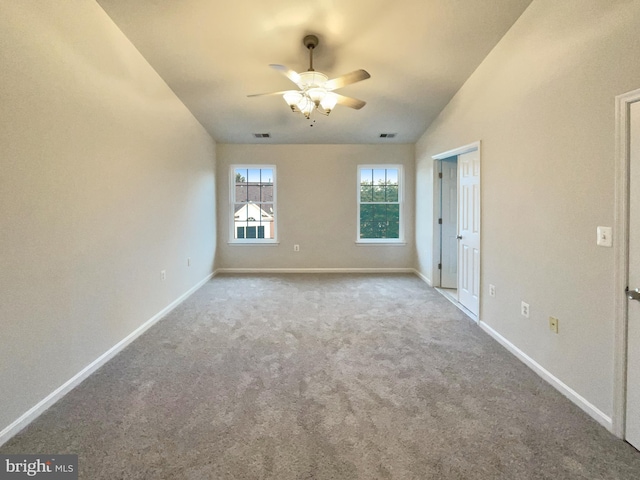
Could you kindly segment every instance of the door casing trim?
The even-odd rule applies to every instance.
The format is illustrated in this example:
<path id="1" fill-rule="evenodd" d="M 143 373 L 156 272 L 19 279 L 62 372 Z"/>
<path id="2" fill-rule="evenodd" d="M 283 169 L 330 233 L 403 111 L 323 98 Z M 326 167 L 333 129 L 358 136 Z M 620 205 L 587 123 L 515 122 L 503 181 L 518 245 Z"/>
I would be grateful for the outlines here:
<path id="1" fill-rule="evenodd" d="M 456 156 L 471 152 L 476 150 L 480 151 L 481 141 L 477 141 L 467 145 L 443 152 L 432 156 L 432 159 L 436 160 L 440 160 L 448 158 L 454 156 Z"/>
<path id="2" fill-rule="evenodd" d="M 630 155 L 629 142 L 630 138 L 630 104 L 640 101 L 640 88 L 633 91 L 617 96 L 615 102 L 615 178 L 614 221 L 614 296 L 614 389 L 612 420 L 612 433 L 621 438 L 625 438 L 626 396 L 627 358 L 627 334 L 628 306 L 626 296 L 624 292 L 628 282 L 629 234 L 629 177 Z"/>
<path id="3" fill-rule="evenodd" d="M 480 166 L 481 170 L 480 175 L 480 183 L 482 186 L 482 160 L 481 141 L 480 140 L 446 151 L 432 156 L 433 162 L 445 159 L 450 157 L 457 156 L 474 151 L 478 151 Z M 438 257 L 440 248 L 440 242 L 435 232 L 437 232 L 439 227 L 438 220 L 438 215 L 434 215 L 434 223 L 432 227 L 433 248 L 431 253 L 432 257 L 432 264 L 431 279 L 439 278 L 437 274 Z M 481 320 L 482 306 L 482 279 L 481 275 L 482 269 L 482 232 L 480 232 L 480 284 L 479 288 L 480 294 L 477 317 L 473 316 L 471 318 L 477 323 Z M 435 212 L 435 205 L 438 204 L 437 197 L 440 192 L 440 186 L 436 173 L 433 176 L 433 203 Z M 482 225 L 482 187 L 480 187 L 480 225 Z M 436 282 L 434 281 L 434 287 Z"/>

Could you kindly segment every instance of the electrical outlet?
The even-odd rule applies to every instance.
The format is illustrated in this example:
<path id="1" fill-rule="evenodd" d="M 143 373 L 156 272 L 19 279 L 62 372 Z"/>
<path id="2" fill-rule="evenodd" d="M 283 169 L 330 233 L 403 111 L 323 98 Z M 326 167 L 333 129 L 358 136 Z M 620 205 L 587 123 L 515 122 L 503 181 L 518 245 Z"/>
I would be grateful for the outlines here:
<path id="1" fill-rule="evenodd" d="M 190 267 L 191 265 L 191 259 L 189 256 L 187 259 L 187 266 Z"/>
<path id="2" fill-rule="evenodd" d="M 521 303 L 521 315 L 525 317 L 525 318 L 529 318 L 530 314 L 530 309 L 529 304 L 523 301 Z"/>
<path id="3" fill-rule="evenodd" d="M 491 284 L 489 286 L 489 294 L 491 297 L 495 297 L 496 295 L 496 289 L 495 285 Z"/>
<path id="4" fill-rule="evenodd" d="M 166 280 L 166 270 L 162 270 L 160 274 L 161 274 L 161 280 Z"/>
<path id="5" fill-rule="evenodd" d="M 294 247 L 294 252 L 299 252 L 300 250 L 300 246 L 297 244 L 295 244 Z"/>
<path id="6" fill-rule="evenodd" d="M 559 333 L 559 319 L 551 316 L 549 318 L 549 326 L 550 330 L 557 334 Z"/>

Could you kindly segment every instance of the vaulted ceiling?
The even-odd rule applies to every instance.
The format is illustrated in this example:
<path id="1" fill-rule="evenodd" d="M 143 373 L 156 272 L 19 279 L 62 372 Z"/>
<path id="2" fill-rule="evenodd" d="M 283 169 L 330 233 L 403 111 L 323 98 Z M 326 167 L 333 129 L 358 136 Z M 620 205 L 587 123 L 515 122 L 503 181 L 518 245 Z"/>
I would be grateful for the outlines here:
<path id="1" fill-rule="evenodd" d="M 208 0 L 96 0 L 216 141 L 223 143 L 414 143 L 471 74 L 527 7 L 532 0 L 321 0 L 235 0 L 231 2 Z M 320 42 L 314 53 L 314 67 L 331 78 L 362 68 L 372 74 L 370 79 L 344 87 L 338 93 L 367 101 L 361 111 L 338 105 L 328 117 L 314 113 L 310 120 L 292 112 L 280 96 L 247 98 L 248 94 L 285 90 L 296 87 L 288 78 L 270 68 L 268 64 L 282 64 L 298 72 L 307 70 L 309 63 L 308 52 L 301 40 L 308 34 L 318 35 Z M 257 139 L 253 133 L 270 133 L 271 139 Z M 393 139 L 380 139 L 380 133 L 397 133 Z"/>

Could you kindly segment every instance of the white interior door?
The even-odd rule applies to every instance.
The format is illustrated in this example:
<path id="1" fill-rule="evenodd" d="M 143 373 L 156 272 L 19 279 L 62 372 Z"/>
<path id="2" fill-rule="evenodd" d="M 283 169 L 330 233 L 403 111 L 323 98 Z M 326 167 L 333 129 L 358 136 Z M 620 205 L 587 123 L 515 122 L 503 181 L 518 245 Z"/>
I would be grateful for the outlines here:
<path id="1" fill-rule="evenodd" d="M 629 204 L 629 278 L 628 283 L 630 291 L 640 287 L 640 101 L 630 105 L 630 176 L 629 191 L 630 195 Z M 628 327 L 627 372 L 626 425 L 626 440 L 636 448 L 640 450 L 640 301 L 628 300 Z"/>
<path id="2" fill-rule="evenodd" d="M 440 286 L 443 288 L 457 288 L 458 279 L 457 274 L 457 232 L 457 157 L 451 157 L 453 158 L 441 160 L 441 210 L 440 217 L 442 221 L 441 228 L 441 273 Z"/>
<path id="3" fill-rule="evenodd" d="M 458 174 L 458 301 L 477 317 L 479 310 L 480 280 L 480 158 L 478 149 L 459 155 L 457 164 Z"/>

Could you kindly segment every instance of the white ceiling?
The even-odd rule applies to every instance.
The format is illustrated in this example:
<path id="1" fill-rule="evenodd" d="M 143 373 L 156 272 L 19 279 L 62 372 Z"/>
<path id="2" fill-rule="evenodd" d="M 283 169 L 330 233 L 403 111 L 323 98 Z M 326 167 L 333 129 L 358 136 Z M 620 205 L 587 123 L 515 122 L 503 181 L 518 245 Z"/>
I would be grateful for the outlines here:
<path id="1" fill-rule="evenodd" d="M 465 81 L 531 2 L 527 0 L 328 0 L 236 0 L 229 2 L 210 0 L 96 0 L 218 143 L 414 143 Z M 268 64 L 282 64 L 300 73 L 308 69 L 308 52 L 301 40 L 308 33 L 316 34 L 321 41 L 314 53 L 314 67 L 331 78 L 362 68 L 372 74 L 370 79 L 340 89 L 339 93 L 365 100 L 368 104 L 359 111 L 338 105 L 330 116 L 313 114 L 314 126 L 300 114 L 293 114 L 280 96 L 246 98 L 248 94 L 284 90 L 296 87 L 285 76 L 269 68 Z M 380 133 L 398 133 L 393 140 L 379 139 Z M 255 139 L 253 133 L 271 133 L 271 139 Z"/>

